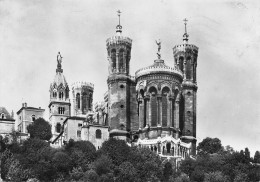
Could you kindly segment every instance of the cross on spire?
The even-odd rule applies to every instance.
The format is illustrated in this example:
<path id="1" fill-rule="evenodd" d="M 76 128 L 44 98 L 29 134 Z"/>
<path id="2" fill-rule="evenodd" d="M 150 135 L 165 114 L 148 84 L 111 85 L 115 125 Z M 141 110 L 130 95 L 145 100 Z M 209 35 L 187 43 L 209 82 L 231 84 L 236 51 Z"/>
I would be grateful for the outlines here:
<path id="1" fill-rule="evenodd" d="M 183 39 L 184 43 L 188 43 L 188 38 L 189 36 L 187 32 L 187 22 L 188 20 L 186 18 L 182 21 L 184 21 L 185 28 L 185 32 L 183 36 Z"/>
<path id="2" fill-rule="evenodd" d="M 119 19 L 119 23 L 116 27 L 116 31 L 118 35 L 121 35 L 122 31 L 122 26 L 120 24 L 120 16 L 122 12 L 119 10 L 117 11 Z"/>
<path id="3" fill-rule="evenodd" d="M 118 13 L 119 21 L 119 26 L 120 24 L 120 16 L 122 12 L 119 10 L 116 12 Z"/>
<path id="4" fill-rule="evenodd" d="M 184 21 L 185 29 L 185 33 L 187 33 L 187 28 L 186 27 L 188 19 L 187 21 L 186 17 L 183 21 Z"/>

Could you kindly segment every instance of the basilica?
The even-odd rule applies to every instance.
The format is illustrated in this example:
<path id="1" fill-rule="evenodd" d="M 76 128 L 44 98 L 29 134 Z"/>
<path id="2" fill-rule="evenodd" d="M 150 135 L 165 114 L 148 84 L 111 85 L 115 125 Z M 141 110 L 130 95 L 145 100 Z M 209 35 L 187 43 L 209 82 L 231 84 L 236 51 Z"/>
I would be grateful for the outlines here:
<path id="1" fill-rule="evenodd" d="M 53 136 L 52 141 L 52 146 L 61 146 L 70 139 L 91 141 L 97 149 L 101 147 L 102 143 L 110 137 L 113 137 L 125 140 L 130 145 L 140 147 L 147 147 L 159 155 L 168 159 L 181 160 L 188 156 L 196 154 L 196 115 L 197 83 L 196 72 L 198 51 L 198 47 L 188 43 L 189 36 L 186 29 L 186 18 L 185 21 L 185 32 L 183 36 L 183 43 L 173 47 L 172 52 L 173 56 L 172 65 L 167 66 L 161 58 L 161 44 L 160 40 L 156 42 L 158 46 L 157 58 L 153 61 L 153 64 L 136 71 L 134 77 L 129 73 L 131 57 L 132 39 L 128 37 L 123 36 L 119 13 L 119 23 L 116 27 L 116 34 L 106 40 L 108 69 L 107 86 L 107 91 L 104 95 L 103 101 L 93 104 L 94 84 L 87 82 L 76 82 L 70 87 L 65 78 L 62 67 L 62 57 L 60 52 L 57 57 L 57 65 L 56 74 L 53 81 L 50 86 L 49 119 L 52 129 Z M 69 98 L 72 92 L 72 102 Z"/>

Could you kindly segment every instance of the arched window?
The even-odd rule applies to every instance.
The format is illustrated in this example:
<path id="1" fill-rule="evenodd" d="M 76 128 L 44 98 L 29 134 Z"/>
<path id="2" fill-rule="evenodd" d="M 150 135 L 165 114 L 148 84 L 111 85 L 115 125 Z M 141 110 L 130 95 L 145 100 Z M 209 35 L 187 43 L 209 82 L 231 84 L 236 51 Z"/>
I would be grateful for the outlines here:
<path id="1" fill-rule="evenodd" d="M 80 94 L 78 92 L 76 95 L 76 100 L 77 108 L 80 109 Z"/>
<path id="2" fill-rule="evenodd" d="M 124 51 L 122 48 L 119 53 L 119 69 L 123 69 L 124 65 L 124 60 L 123 59 L 124 55 Z"/>
<path id="3" fill-rule="evenodd" d="M 101 131 L 102 130 L 98 129 L 96 131 L 96 137 L 97 139 L 101 139 Z"/>
<path id="4" fill-rule="evenodd" d="M 130 57 L 130 51 L 127 51 L 126 60 L 126 67 L 127 73 L 129 71 L 129 67 Z"/>
<path id="5" fill-rule="evenodd" d="M 5 119 L 5 114 L 3 112 L 1 115 L 1 119 Z"/>
<path id="6" fill-rule="evenodd" d="M 183 65 L 184 59 L 185 58 L 181 57 L 179 59 L 179 68 L 183 73 Z"/>
<path id="7" fill-rule="evenodd" d="M 149 91 L 151 94 L 150 100 L 151 104 L 151 126 L 157 126 L 157 99 L 156 94 L 157 96 L 157 92 L 156 88 L 152 87 L 149 90 Z"/>
<path id="8" fill-rule="evenodd" d="M 171 145 L 171 143 L 167 143 L 166 146 L 167 153 L 170 153 Z"/>
<path id="9" fill-rule="evenodd" d="M 90 92 L 89 97 L 88 109 L 91 110 L 92 104 L 92 94 Z"/>
<path id="10" fill-rule="evenodd" d="M 61 125 L 62 124 L 58 123 L 56 125 L 56 132 L 59 133 L 61 132 Z"/>
<path id="11" fill-rule="evenodd" d="M 186 79 L 191 79 L 192 71 L 192 67 L 191 60 L 190 56 L 187 60 L 186 67 Z"/>
<path id="12" fill-rule="evenodd" d="M 84 114 L 87 108 L 87 93 L 85 92 L 83 92 L 82 97 L 82 110 Z"/>
<path id="13" fill-rule="evenodd" d="M 30 116 L 32 117 L 32 121 L 35 121 L 35 115 Z"/>
<path id="14" fill-rule="evenodd" d="M 62 99 L 63 99 L 63 95 L 64 97 L 63 92 L 59 92 L 59 98 Z"/>
<path id="15" fill-rule="evenodd" d="M 69 97 L 69 88 L 67 87 L 65 91 L 65 98 L 68 99 Z"/>
<path id="16" fill-rule="evenodd" d="M 111 70 L 116 69 L 116 51 L 114 48 L 111 52 L 112 68 L 113 69 Z"/>
<path id="17" fill-rule="evenodd" d="M 168 87 L 164 87 L 162 90 L 162 126 L 166 127 L 167 125 L 167 118 L 168 106 L 167 95 L 169 94 L 170 90 Z"/>
<path id="18" fill-rule="evenodd" d="M 56 98 L 57 97 L 57 93 L 55 92 L 53 92 L 53 98 Z"/>

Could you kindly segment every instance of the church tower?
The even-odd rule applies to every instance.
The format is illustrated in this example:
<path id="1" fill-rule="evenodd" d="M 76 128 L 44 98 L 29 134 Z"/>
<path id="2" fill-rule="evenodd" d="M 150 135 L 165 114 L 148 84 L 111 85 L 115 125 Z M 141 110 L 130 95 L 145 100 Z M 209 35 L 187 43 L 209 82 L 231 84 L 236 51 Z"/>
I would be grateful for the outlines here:
<path id="1" fill-rule="evenodd" d="M 108 121 L 110 128 L 110 137 L 116 136 L 120 138 L 125 139 L 129 136 L 129 130 L 138 130 L 137 112 L 136 105 L 135 82 L 134 78 L 129 75 L 130 66 L 129 66 L 131 54 L 132 41 L 129 37 L 122 36 L 122 27 L 120 24 L 120 11 L 118 11 L 119 23 L 116 27 L 116 35 L 111 37 L 107 39 L 106 44 L 108 56 L 109 66 L 109 75 L 107 80 L 108 88 L 108 108 L 109 110 Z M 134 120 L 135 122 L 130 123 Z"/>
<path id="2" fill-rule="evenodd" d="M 188 142 L 192 142 L 192 149 L 191 154 L 194 155 L 196 154 L 196 119 L 197 89 L 197 85 L 196 70 L 197 66 L 198 48 L 197 46 L 188 43 L 189 34 L 188 36 L 186 25 L 187 27 L 187 21 L 185 18 L 184 22 L 185 26 L 185 32 L 183 36 L 183 44 L 177 45 L 173 48 L 173 52 L 175 65 L 183 73 L 182 92 L 178 96 L 180 111 L 179 115 L 180 115 L 179 121 L 180 133 L 182 140 Z"/>
<path id="3" fill-rule="evenodd" d="M 50 85 L 50 91 L 49 89 L 50 95 L 49 111 L 50 117 L 49 115 L 49 120 L 52 127 L 52 132 L 54 140 L 57 136 L 58 136 L 61 131 L 61 128 L 63 123 L 67 117 L 70 117 L 71 113 L 71 106 L 69 98 L 69 87 L 64 75 L 63 76 L 63 71 L 61 63 L 62 62 L 62 58 L 60 53 L 58 53 L 57 58 L 57 65 L 56 74 L 54 78 L 54 80 Z M 61 145 L 60 142 L 59 145 Z"/>
<path id="4" fill-rule="evenodd" d="M 93 109 L 93 104 L 92 106 L 93 100 L 94 83 L 82 82 L 77 82 L 72 85 L 73 102 L 74 114 L 75 116 L 86 115 L 88 111 L 92 111 Z"/>

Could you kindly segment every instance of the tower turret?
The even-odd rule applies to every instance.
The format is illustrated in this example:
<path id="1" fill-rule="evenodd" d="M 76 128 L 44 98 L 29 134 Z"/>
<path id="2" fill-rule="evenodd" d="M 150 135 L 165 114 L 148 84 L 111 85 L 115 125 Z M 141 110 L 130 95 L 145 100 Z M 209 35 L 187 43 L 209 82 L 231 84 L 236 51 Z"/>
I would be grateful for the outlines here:
<path id="1" fill-rule="evenodd" d="M 57 56 L 57 65 L 56 74 L 54 78 L 54 80 L 50 85 L 50 91 L 49 89 L 50 94 L 49 113 L 50 114 L 49 119 L 51 126 L 52 124 L 52 129 L 53 139 L 54 139 L 58 136 L 61 131 L 61 127 L 66 118 L 70 116 L 71 115 L 71 111 L 70 106 L 71 106 L 69 98 L 69 87 L 64 75 L 63 76 L 63 71 L 61 63 L 62 63 L 62 57 L 60 53 L 60 51 Z M 60 146 L 61 144 L 60 141 L 56 141 Z"/>
<path id="2" fill-rule="evenodd" d="M 94 85 L 93 83 L 83 82 L 77 82 L 72 85 L 73 103 L 74 111 L 74 115 L 78 116 L 79 115 L 86 115 L 88 111 L 92 111 L 93 109 L 92 105 L 93 103 L 93 97 Z"/>
<path id="3" fill-rule="evenodd" d="M 175 65 L 179 70 L 183 72 L 182 91 L 178 97 L 179 101 L 180 113 L 179 112 L 180 118 L 179 117 L 181 136 L 184 141 L 192 142 L 193 146 L 192 147 L 192 154 L 195 155 L 196 151 L 196 110 L 197 84 L 196 71 L 197 65 L 198 47 L 194 45 L 188 44 L 188 40 L 189 34 L 188 36 L 186 25 L 187 27 L 187 19 L 184 19 L 185 31 L 183 38 L 183 44 L 174 46 L 173 51 Z"/>
<path id="4" fill-rule="evenodd" d="M 132 41 L 131 39 L 122 35 L 122 27 L 120 23 L 120 16 L 121 12 L 118 10 L 119 23 L 116 27 L 116 35 L 111 37 L 107 39 L 106 43 L 108 56 L 109 65 L 108 69 L 109 71 L 109 75 L 107 80 L 108 88 L 108 108 L 109 110 L 108 121 L 110 128 L 110 136 L 117 136 L 123 139 L 128 135 L 128 131 L 135 129 L 138 130 L 138 125 L 137 118 L 137 112 L 134 108 L 136 107 L 135 98 L 135 82 L 134 78 L 129 75 L 131 51 Z M 131 120 L 136 120 L 136 127 L 134 122 L 132 126 Z"/>

